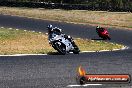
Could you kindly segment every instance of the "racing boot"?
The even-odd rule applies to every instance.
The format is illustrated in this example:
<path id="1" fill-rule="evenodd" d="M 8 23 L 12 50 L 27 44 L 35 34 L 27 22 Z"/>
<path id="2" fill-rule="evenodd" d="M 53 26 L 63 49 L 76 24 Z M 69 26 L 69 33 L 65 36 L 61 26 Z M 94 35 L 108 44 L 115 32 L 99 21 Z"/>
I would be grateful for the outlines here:
<path id="1" fill-rule="evenodd" d="M 77 46 L 73 40 L 74 39 L 70 36 L 67 36 L 67 38 L 71 43 L 73 46 L 74 47 L 76 47 Z"/>

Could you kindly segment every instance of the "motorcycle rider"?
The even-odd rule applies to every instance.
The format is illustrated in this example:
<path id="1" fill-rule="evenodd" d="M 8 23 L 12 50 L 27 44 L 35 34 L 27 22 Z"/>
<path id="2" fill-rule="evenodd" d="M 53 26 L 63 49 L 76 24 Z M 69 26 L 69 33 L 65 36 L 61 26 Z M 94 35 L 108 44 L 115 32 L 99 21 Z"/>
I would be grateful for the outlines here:
<path id="1" fill-rule="evenodd" d="M 57 33 L 58 34 L 62 34 L 62 29 L 55 27 L 54 29 L 53 26 L 51 24 L 47 26 L 48 34 Z"/>
<path id="2" fill-rule="evenodd" d="M 96 31 L 100 37 L 100 32 L 102 32 L 106 29 L 105 28 L 98 26 L 96 27 Z"/>
<path id="3" fill-rule="evenodd" d="M 50 23 L 47 27 L 48 33 L 49 35 L 53 33 L 55 33 L 59 35 L 63 34 L 65 36 L 63 37 L 67 39 L 72 43 L 73 47 L 76 47 L 77 46 L 73 40 L 74 39 L 70 36 L 68 36 L 61 31 L 63 30 L 57 27 L 53 27 Z"/>
<path id="4" fill-rule="evenodd" d="M 97 25 L 96 30 L 97 34 L 100 30 L 102 33 L 105 29 L 105 28 L 98 26 Z"/>

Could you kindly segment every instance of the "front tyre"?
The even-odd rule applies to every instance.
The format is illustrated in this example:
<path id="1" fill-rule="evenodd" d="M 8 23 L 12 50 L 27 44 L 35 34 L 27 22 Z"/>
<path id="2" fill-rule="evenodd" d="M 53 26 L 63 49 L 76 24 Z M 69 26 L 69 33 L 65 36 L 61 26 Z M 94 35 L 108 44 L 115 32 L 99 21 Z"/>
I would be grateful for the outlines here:
<path id="1" fill-rule="evenodd" d="M 58 42 L 54 43 L 54 44 L 56 48 L 55 48 L 60 54 L 65 55 L 66 53 L 66 48 L 64 44 L 60 42 Z"/>

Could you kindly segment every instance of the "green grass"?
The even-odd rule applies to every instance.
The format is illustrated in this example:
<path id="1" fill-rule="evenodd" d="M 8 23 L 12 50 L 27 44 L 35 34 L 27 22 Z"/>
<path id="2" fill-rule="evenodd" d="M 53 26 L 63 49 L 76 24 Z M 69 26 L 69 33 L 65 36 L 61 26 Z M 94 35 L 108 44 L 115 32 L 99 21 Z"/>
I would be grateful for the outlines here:
<path id="1" fill-rule="evenodd" d="M 42 54 L 56 52 L 49 44 L 48 42 L 47 35 L 46 35 L 42 33 L 33 32 L 29 31 L 18 30 L 5 28 L 0 28 L 0 53 L 1 55 L 14 54 Z M 119 49 L 123 47 L 123 45 L 110 43 L 103 41 L 96 41 L 85 39 L 75 38 L 75 41 L 76 43 L 79 47 L 81 51 L 91 51 L 108 50 Z"/>

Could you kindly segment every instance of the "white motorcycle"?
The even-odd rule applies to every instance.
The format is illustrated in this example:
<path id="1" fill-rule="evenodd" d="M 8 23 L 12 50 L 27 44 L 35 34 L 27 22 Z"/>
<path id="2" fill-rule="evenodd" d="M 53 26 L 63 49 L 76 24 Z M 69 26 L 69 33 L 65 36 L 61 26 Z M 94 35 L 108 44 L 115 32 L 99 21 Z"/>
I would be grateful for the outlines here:
<path id="1" fill-rule="evenodd" d="M 66 38 L 64 36 L 66 35 L 62 34 L 52 33 L 53 34 L 49 34 L 49 39 L 48 37 L 49 41 L 49 44 L 51 44 L 53 48 L 59 52 L 61 54 L 65 55 L 66 53 L 73 52 L 75 54 L 79 54 L 80 51 L 77 45 L 75 46 L 73 46 L 71 42 Z"/>

